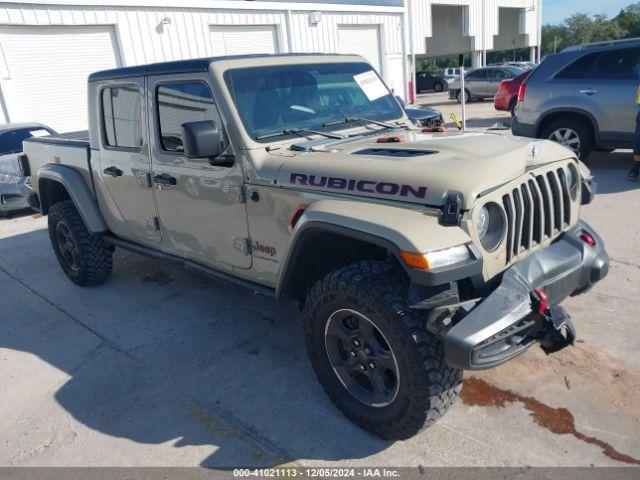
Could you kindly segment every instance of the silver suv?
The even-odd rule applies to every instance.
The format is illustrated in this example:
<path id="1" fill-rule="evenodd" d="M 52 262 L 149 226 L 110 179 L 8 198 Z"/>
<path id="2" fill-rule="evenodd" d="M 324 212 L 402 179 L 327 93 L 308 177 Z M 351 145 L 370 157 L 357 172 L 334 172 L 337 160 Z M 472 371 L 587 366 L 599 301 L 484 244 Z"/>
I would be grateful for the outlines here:
<path id="1" fill-rule="evenodd" d="M 550 139 L 569 147 L 582 159 L 586 158 L 593 149 L 633 148 L 635 121 L 638 110 L 636 99 L 638 84 L 638 68 L 640 64 L 640 38 L 570 47 L 557 54 L 548 56 L 533 72 L 522 85 L 520 89 L 516 114 L 512 124 L 513 135 Z"/>

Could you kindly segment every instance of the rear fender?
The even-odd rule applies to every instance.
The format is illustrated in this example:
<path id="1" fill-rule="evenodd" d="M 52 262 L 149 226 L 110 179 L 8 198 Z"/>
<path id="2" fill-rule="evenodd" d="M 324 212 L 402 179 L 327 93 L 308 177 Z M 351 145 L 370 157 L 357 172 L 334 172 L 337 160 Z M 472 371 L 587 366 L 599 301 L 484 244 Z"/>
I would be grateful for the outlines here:
<path id="1" fill-rule="evenodd" d="M 106 232 L 108 228 L 98 208 L 97 203 L 81 173 L 72 168 L 60 165 L 47 165 L 38 170 L 38 193 L 42 211 L 45 216 L 53 204 L 56 200 L 51 193 L 51 188 L 46 186 L 53 182 L 62 186 L 76 207 L 88 230 L 92 233 L 101 233 Z"/>

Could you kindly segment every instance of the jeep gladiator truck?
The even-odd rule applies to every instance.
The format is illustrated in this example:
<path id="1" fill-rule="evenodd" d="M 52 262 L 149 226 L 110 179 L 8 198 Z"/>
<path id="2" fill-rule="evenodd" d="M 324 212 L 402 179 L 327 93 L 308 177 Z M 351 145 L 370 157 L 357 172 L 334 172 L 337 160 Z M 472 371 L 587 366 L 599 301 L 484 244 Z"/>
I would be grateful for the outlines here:
<path id="1" fill-rule="evenodd" d="M 434 422 L 453 403 L 461 387 L 463 369 L 489 369 L 520 355 L 537 342 L 549 353 L 574 342 L 575 330 L 561 303 L 567 297 L 584 291 L 607 274 L 609 260 L 600 237 L 579 218 L 581 206 L 594 198 L 590 172 L 570 150 L 552 142 L 473 132 L 435 132 L 415 127 L 377 73 L 361 57 L 334 55 L 227 56 L 125 68 L 92 74 L 88 87 L 90 129 L 86 140 L 54 136 L 27 140 L 25 150 L 33 177 L 30 203 L 48 217 L 51 244 L 64 273 L 77 285 L 90 286 L 105 281 L 111 273 L 114 247 L 167 259 L 280 299 L 298 301 L 304 311 L 306 342 L 311 363 L 328 397 L 357 425 L 385 439 L 406 439 Z"/>

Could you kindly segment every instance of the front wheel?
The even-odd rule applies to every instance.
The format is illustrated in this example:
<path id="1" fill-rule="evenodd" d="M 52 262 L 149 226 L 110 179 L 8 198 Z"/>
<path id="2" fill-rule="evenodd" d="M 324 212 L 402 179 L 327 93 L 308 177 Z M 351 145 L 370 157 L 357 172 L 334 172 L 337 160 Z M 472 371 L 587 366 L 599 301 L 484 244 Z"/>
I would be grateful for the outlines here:
<path id="1" fill-rule="evenodd" d="M 439 82 L 438 82 L 434 84 L 434 91 L 437 92 L 442 92 L 444 87 L 443 88 L 443 84 Z"/>
<path id="2" fill-rule="evenodd" d="M 89 232 L 72 201 L 68 200 L 56 204 L 51 207 L 48 214 L 48 226 L 51 243 L 59 263 L 68 278 L 74 283 L 80 286 L 92 286 L 103 282 L 110 276 L 112 268 L 112 248 L 106 244 L 100 236 L 94 235 Z"/>
<path id="3" fill-rule="evenodd" d="M 462 371 L 445 365 L 441 342 L 426 330 L 424 319 L 408 309 L 404 299 L 404 281 L 401 270 L 391 263 L 367 261 L 353 264 L 330 274 L 313 286 L 305 302 L 305 332 L 309 356 L 319 381 L 330 398 L 347 417 L 362 428 L 384 439 L 397 440 L 409 438 L 435 422 L 453 403 L 461 388 Z"/>

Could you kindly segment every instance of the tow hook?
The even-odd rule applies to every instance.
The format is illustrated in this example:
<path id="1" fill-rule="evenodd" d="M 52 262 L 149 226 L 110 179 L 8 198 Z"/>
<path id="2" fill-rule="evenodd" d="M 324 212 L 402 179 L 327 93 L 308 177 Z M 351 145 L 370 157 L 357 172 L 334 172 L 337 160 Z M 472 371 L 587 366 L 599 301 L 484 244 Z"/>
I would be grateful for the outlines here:
<path id="1" fill-rule="evenodd" d="M 576 332 L 573 324 L 571 318 L 563 307 L 559 306 L 554 306 L 549 308 L 547 312 L 541 314 L 553 328 L 548 328 L 539 341 L 542 350 L 548 355 L 556 352 L 568 346 L 573 346 L 576 338 Z"/>

